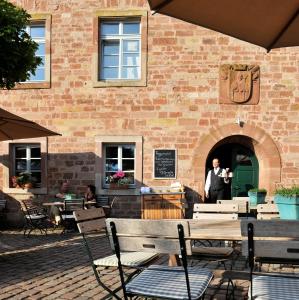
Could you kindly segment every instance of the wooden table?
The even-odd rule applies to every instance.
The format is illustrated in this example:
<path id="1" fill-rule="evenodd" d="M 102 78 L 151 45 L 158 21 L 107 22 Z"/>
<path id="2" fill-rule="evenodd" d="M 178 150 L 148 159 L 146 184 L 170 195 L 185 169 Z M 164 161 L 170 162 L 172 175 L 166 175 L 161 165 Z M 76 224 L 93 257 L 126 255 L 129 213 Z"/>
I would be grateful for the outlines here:
<path id="1" fill-rule="evenodd" d="M 242 241 L 241 231 L 240 220 L 195 220 L 191 219 L 193 220 L 189 220 L 190 228 L 190 239 L 195 240 L 219 240 L 238 241 Z"/>
<path id="2" fill-rule="evenodd" d="M 60 201 L 54 201 L 52 202 L 47 202 L 41 204 L 44 206 L 64 206 L 64 202 Z M 84 204 L 91 205 L 96 204 L 96 201 L 85 201 Z M 74 200 L 79 200 L 77 199 L 71 199 Z M 68 201 L 67 199 L 66 201 Z"/>
<path id="3" fill-rule="evenodd" d="M 47 202 L 41 204 L 44 206 L 63 206 L 64 204 L 64 202 L 56 201 L 54 202 Z"/>
<path id="4" fill-rule="evenodd" d="M 234 241 L 242 241 L 241 231 L 240 220 L 195 220 L 191 219 L 187 221 L 189 221 L 190 229 L 190 235 L 189 239 L 194 240 L 203 240 Z M 180 265 L 180 258 L 176 255 L 169 255 L 169 266 L 175 266 Z"/>

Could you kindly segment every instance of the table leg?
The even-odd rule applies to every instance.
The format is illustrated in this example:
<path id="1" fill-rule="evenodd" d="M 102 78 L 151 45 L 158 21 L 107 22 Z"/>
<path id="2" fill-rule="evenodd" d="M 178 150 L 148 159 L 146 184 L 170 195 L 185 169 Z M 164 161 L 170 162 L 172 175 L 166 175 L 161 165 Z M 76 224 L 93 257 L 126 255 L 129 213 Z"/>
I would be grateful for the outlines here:
<path id="1" fill-rule="evenodd" d="M 181 262 L 180 259 L 178 255 L 169 255 L 169 266 L 181 266 Z"/>

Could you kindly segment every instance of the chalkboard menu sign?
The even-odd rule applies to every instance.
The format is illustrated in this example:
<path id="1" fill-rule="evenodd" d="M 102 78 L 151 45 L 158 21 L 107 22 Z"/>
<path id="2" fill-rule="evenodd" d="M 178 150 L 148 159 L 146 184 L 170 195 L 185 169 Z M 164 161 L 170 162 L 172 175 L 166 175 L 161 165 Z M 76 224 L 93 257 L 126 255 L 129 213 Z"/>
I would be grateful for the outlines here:
<path id="1" fill-rule="evenodd" d="M 176 177 L 176 150 L 174 149 L 155 149 L 154 152 L 154 178 L 159 179 L 175 179 Z"/>

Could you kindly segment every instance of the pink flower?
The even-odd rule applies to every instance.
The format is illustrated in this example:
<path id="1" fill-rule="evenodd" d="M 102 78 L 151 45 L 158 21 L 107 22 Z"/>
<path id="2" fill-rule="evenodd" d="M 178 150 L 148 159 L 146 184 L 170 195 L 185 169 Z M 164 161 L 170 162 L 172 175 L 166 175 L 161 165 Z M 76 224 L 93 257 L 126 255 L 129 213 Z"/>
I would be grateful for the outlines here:
<path id="1" fill-rule="evenodd" d="M 115 178 L 121 178 L 125 177 L 125 173 L 122 171 L 120 170 L 116 172 L 113 176 Z"/>

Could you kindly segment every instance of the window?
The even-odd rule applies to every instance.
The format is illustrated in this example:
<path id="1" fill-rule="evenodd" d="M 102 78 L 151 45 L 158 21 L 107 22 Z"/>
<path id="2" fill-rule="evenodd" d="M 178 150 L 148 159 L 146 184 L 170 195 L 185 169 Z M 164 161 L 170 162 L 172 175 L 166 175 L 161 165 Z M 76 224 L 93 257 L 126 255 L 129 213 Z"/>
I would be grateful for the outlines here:
<path id="1" fill-rule="evenodd" d="M 19 176 L 21 172 L 22 173 L 30 173 L 31 175 L 32 182 L 34 185 L 34 187 L 41 187 L 41 148 L 39 144 L 18 144 L 13 146 L 13 175 Z"/>
<path id="2" fill-rule="evenodd" d="M 100 50 L 101 54 L 100 65 L 100 80 L 137 80 L 141 79 L 141 45 L 140 24 L 140 20 L 126 19 L 125 20 L 113 21 L 104 20 L 100 22 Z"/>
<path id="3" fill-rule="evenodd" d="M 93 87 L 123 87 L 146 86 L 147 72 L 147 36 L 148 32 L 147 27 L 147 10 L 109 10 L 103 9 L 95 12 L 93 26 L 93 53 L 92 57 Z"/>
<path id="4" fill-rule="evenodd" d="M 35 75 L 31 74 L 30 73 L 30 78 L 28 81 L 38 82 L 43 81 L 45 81 L 46 77 L 45 70 L 45 63 L 46 49 L 45 22 L 39 22 L 35 23 L 35 22 L 25 28 L 28 34 L 29 34 L 34 41 L 38 44 L 38 48 L 35 53 L 37 57 L 41 57 L 42 61 L 42 63 L 36 68 Z"/>
<path id="5" fill-rule="evenodd" d="M 121 145 L 113 144 L 104 144 L 104 155 L 105 159 L 104 166 L 104 186 L 108 186 L 109 182 L 108 178 L 114 174 L 119 170 L 121 170 L 125 173 L 125 177 L 129 178 L 130 185 L 135 185 L 135 144 L 119 144 Z"/>
<path id="6" fill-rule="evenodd" d="M 30 24 L 26 28 L 27 32 L 31 37 L 38 45 L 35 55 L 42 58 L 42 63 L 37 67 L 35 71 L 35 75 L 30 74 L 30 78 L 26 81 L 16 85 L 14 89 L 42 89 L 51 87 L 50 79 L 51 75 L 51 35 L 51 14 L 44 14 L 40 13 L 42 14 L 31 15 L 31 20 Z"/>

